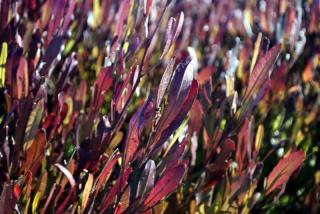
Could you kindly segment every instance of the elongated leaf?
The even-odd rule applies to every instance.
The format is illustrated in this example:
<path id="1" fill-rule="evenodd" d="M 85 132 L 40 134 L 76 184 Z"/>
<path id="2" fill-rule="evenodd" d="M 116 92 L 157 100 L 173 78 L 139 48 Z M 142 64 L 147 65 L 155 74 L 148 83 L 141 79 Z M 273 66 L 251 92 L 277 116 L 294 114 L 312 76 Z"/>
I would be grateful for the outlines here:
<path id="1" fill-rule="evenodd" d="M 38 128 L 41 121 L 44 110 L 44 100 L 42 99 L 36 104 L 35 108 L 32 111 L 29 117 L 26 129 L 26 133 L 25 138 L 24 140 L 26 144 L 25 143 L 24 149 L 26 150 L 30 147 L 32 140 L 33 140 Z"/>
<path id="2" fill-rule="evenodd" d="M 175 42 L 179 35 L 182 29 L 184 21 L 184 15 L 183 11 L 181 12 L 180 13 L 175 23 L 174 33 L 173 38 L 173 42 Z"/>
<path id="3" fill-rule="evenodd" d="M 93 184 L 93 174 L 90 173 L 89 175 L 83 191 L 82 198 L 81 208 L 81 212 L 84 213 L 86 207 L 89 200 L 89 197 L 91 193 L 91 191 Z"/>
<path id="4" fill-rule="evenodd" d="M 17 79 L 16 77 L 17 85 L 17 95 L 18 99 L 21 99 L 23 97 L 27 97 L 29 89 L 29 78 L 27 62 L 25 58 L 23 57 L 21 57 L 19 61 L 19 66 L 17 72 Z"/>
<path id="5" fill-rule="evenodd" d="M 173 33 L 174 28 L 173 30 L 176 21 L 175 18 L 171 17 L 169 18 L 171 19 L 169 19 L 167 28 L 165 36 L 165 40 L 166 40 L 164 48 L 162 54 L 160 58 L 161 59 L 166 55 L 169 50 L 172 43 L 173 35 L 174 31 Z"/>
<path id="6" fill-rule="evenodd" d="M 73 176 L 68 169 L 61 165 L 62 164 L 57 163 L 55 164 L 54 164 L 67 178 L 71 186 L 71 187 L 75 187 L 76 185 L 75 178 L 74 180 Z"/>
<path id="7" fill-rule="evenodd" d="M 138 186 L 136 198 L 142 199 L 146 198 L 145 197 L 151 190 L 154 185 L 155 180 L 156 166 L 154 161 L 153 160 L 149 160 L 146 164 L 146 165 L 142 173 Z"/>
<path id="8" fill-rule="evenodd" d="M 222 145 L 221 152 L 218 154 L 214 164 L 209 165 L 207 170 L 208 170 L 207 180 L 205 185 L 203 186 L 203 190 L 206 190 L 216 184 L 223 175 L 228 168 L 230 164 L 230 163 L 229 159 L 232 153 L 235 149 L 235 147 L 234 143 L 231 139 L 227 139 Z"/>
<path id="9" fill-rule="evenodd" d="M 153 106 L 152 102 L 148 101 L 144 104 L 145 105 L 138 109 L 131 119 L 129 123 L 128 137 L 127 138 L 125 146 L 125 164 L 128 164 L 132 159 L 138 147 L 140 142 L 139 137 L 144 126 L 144 124 L 151 115 L 152 114 L 150 114 L 153 108 Z"/>
<path id="10" fill-rule="evenodd" d="M 64 19 L 63 25 L 61 33 L 64 34 L 66 33 L 67 29 L 68 26 L 71 20 L 72 15 L 74 11 L 77 1 L 76 0 L 72 0 L 71 3 L 69 0 L 70 5 L 69 3 L 69 7 L 66 15 Z"/>
<path id="11" fill-rule="evenodd" d="M 2 191 L 0 197 L 0 213 L 3 214 L 9 213 L 13 213 L 14 207 L 17 199 L 14 197 L 13 192 L 13 186 L 12 184 L 4 183 L 2 187 Z"/>
<path id="12" fill-rule="evenodd" d="M 150 208 L 157 204 L 160 200 L 167 196 L 175 190 L 181 181 L 185 172 L 186 168 L 183 164 L 182 164 L 168 170 L 164 172 L 153 188 L 150 193 L 147 197 L 144 202 L 144 210 L 146 210 L 146 208 Z"/>
<path id="13" fill-rule="evenodd" d="M 114 36 L 118 36 L 118 38 L 121 38 L 123 34 L 123 28 L 126 20 L 128 16 L 131 4 L 131 0 L 122 0 L 119 11 L 117 15 L 117 20 L 115 32 Z"/>
<path id="14" fill-rule="evenodd" d="M 167 89 L 170 82 L 171 82 L 173 70 L 173 65 L 174 67 L 175 61 L 173 57 L 168 64 L 160 82 L 158 90 L 157 97 L 156 107 L 158 108 L 160 105 L 165 92 Z"/>
<path id="15" fill-rule="evenodd" d="M 121 155 L 120 153 L 117 153 L 110 157 L 110 159 L 104 167 L 102 171 L 97 179 L 97 183 L 95 188 L 96 190 L 96 196 L 100 189 L 104 181 L 105 183 L 107 178 L 111 173 L 111 171 L 113 167 L 117 162 Z"/>
<path id="16" fill-rule="evenodd" d="M 257 93 L 270 76 L 269 72 L 272 67 L 274 64 L 279 54 L 281 47 L 281 45 L 276 45 L 271 49 L 264 55 L 259 59 L 253 70 L 250 74 L 249 82 L 244 98 L 245 100 L 249 98 L 251 96 Z"/>
<path id="17" fill-rule="evenodd" d="M 166 120 L 158 126 L 163 126 L 162 128 L 161 135 L 159 135 L 159 139 L 156 144 L 154 148 L 154 151 L 165 142 L 174 131 L 180 126 L 191 107 L 196 97 L 198 90 L 198 84 L 196 80 L 193 80 L 191 84 L 190 90 L 188 95 L 186 97 L 185 101 L 179 105 L 175 106 L 177 107 L 171 107 L 174 108 L 173 113 L 169 113 L 165 115 L 164 114 Z"/>
<path id="18" fill-rule="evenodd" d="M 289 154 L 279 161 L 268 176 L 267 180 L 266 193 L 267 195 L 274 191 L 275 190 L 281 188 L 283 184 L 287 183 L 288 180 L 293 173 L 300 167 L 303 162 L 305 158 L 304 151 L 300 150 L 301 151 L 296 151 Z"/>
<path id="19" fill-rule="evenodd" d="M 259 33 L 256 41 L 254 46 L 254 50 L 252 59 L 250 68 L 250 72 L 252 72 L 258 58 L 259 53 L 261 48 L 261 45 L 262 33 Z"/>
<path id="20" fill-rule="evenodd" d="M 64 40 L 65 39 L 61 36 L 55 36 L 49 44 L 48 47 L 45 52 L 44 59 L 44 63 L 45 63 L 40 73 L 42 76 L 47 75 L 50 67 L 53 61 L 55 60 L 59 53 Z"/>
<path id="21" fill-rule="evenodd" d="M 8 23 L 6 22 L 8 22 L 9 8 L 11 3 L 10 2 L 12 1 L 6 0 L 1 0 L 0 3 L 0 14 L 1 18 L 0 23 L 0 29 L 1 31 L 5 28 Z"/>
<path id="22" fill-rule="evenodd" d="M 35 136 L 35 137 L 30 146 L 26 152 L 26 159 L 22 167 L 23 171 L 26 173 L 30 170 L 34 173 L 36 173 L 37 169 L 38 168 L 39 168 L 41 163 L 41 159 L 43 158 L 45 152 L 45 148 L 46 138 L 45 134 L 43 130 L 40 130 Z"/>
<path id="23" fill-rule="evenodd" d="M 128 178 L 132 171 L 132 169 L 130 168 L 128 168 L 124 171 L 123 176 L 118 177 L 118 178 L 116 182 L 112 188 L 110 190 L 105 198 L 102 203 L 102 208 L 100 213 L 103 213 L 113 202 L 118 191 L 122 191 L 122 190 L 125 186 Z"/>
<path id="24" fill-rule="evenodd" d="M 94 105 L 92 102 L 91 109 L 95 111 L 99 111 L 103 103 L 105 94 L 112 84 L 112 69 L 108 67 L 109 68 L 103 68 L 99 73 L 95 84 L 94 97 Z"/>
<path id="25" fill-rule="evenodd" d="M 181 157 L 185 149 L 186 143 L 187 145 L 187 141 L 188 140 L 184 139 L 183 140 L 181 143 L 175 142 L 171 149 L 170 149 L 168 153 L 164 158 L 162 162 L 160 167 L 164 167 L 167 169 L 174 167 L 179 164 L 179 160 Z"/>
<path id="26" fill-rule="evenodd" d="M 0 88 L 3 87 L 4 87 L 5 83 L 5 66 L 7 59 L 8 51 L 8 47 L 7 43 L 2 43 L 1 51 L 0 56 Z"/>
<path id="27" fill-rule="evenodd" d="M 60 164 L 59 163 L 55 163 L 57 164 L 54 164 L 67 178 L 71 186 L 71 187 L 68 192 L 68 194 L 62 203 L 58 208 L 56 213 L 59 214 L 64 212 L 65 208 L 68 204 L 70 200 L 70 199 L 75 193 L 74 189 L 75 191 L 76 182 L 73 176 L 69 170 Z"/>
<path id="28" fill-rule="evenodd" d="M 150 10 L 150 9 L 152 5 L 153 0 L 144 0 L 144 14 L 145 16 L 149 16 Z"/>

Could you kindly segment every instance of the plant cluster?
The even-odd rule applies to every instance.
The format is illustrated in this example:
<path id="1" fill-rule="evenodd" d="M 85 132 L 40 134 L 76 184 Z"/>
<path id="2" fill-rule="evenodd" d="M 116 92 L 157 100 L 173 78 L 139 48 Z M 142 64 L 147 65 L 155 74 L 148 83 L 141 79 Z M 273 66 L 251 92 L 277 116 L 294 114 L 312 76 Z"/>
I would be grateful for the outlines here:
<path id="1" fill-rule="evenodd" d="M 319 126 L 320 85 L 319 78 L 320 54 L 320 0 L 247 0 L 243 1 L 173 0 L 14 0 L 0 0 L 0 213 L 223 213 L 276 212 L 305 211 L 316 214 L 320 209 L 320 177 Z"/>

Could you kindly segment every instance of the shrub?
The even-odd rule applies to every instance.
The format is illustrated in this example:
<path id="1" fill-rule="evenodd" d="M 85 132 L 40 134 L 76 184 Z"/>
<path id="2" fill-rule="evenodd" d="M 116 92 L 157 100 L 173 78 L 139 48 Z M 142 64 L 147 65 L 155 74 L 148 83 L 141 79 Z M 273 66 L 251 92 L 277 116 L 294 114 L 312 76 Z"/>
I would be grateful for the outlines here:
<path id="1" fill-rule="evenodd" d="M 319 122 L 319 60 L 319 1 L 181 1 L 124 0 L 120 1 L 33 0 L 15 1 L 1 0 L 0 5 L 0 89 L 1 93 L 0 136 L 0 213 L 214 213 L 229 212 L 234 213 L 307 211 L 316 213 L 319 209 L 319 154 L 317 129 Z"/>

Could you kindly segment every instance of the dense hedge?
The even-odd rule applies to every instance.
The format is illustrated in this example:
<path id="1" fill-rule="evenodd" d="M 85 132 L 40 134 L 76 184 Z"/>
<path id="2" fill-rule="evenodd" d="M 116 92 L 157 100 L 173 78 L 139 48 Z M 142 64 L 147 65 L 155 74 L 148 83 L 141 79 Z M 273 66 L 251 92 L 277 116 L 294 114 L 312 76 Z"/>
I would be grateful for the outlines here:
<path id="1" fill-rule="evenodd" d="M 237 1 L 183 0 L 22 0 L 18 1 L 0 0 L 0 205 L 0 213 L 234 213 L 270 213 L 299 212 L 318 213 L 320 208 L 319 116 L 320 94 L 319 70 L 320 64 L 320 0 L 241 0 Z"/>

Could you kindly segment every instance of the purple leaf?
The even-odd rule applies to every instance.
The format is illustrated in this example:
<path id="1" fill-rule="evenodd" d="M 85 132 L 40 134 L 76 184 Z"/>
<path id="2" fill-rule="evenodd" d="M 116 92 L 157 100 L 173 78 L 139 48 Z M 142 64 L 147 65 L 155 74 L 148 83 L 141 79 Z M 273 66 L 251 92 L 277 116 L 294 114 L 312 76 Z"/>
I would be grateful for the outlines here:
<path id="1" fill-rule="evenodd" d="M 144 202 L 144 210 L 146 210 L 146 208 L 151 208 L 157 204 L 160 200 L 167 196 L 175 190 L 178 186 L 182 179 L 186 169 L 186 166 L 183 164 L 181 164 L 164 172 L 153 188 L 150 193 L 147 197 Z"/>
<path id="2" fill-rule="evenodd" d="M 153 160 L 149 160 L 146 164 L 144 169 L 140 177 L 140 179 L 138 185 L 136 198 L 140 199 L 140 200 L 145 198 L 145 197 L 151 190 L 154 185 L 155 181 L 156 167 L 155 163 Z"/>
<path id="3" fill-rule="evenodd" d="M 138 147 L 140 142 L 139 137 L 143 128 L 145 123 L 151 115 L 152 109 L 153 111 L 153 106 L 152 102 L 148 100 L 145 104 L 138 109 L 132 117 L 129 123 L 128 135 L 127 138 L 125 146 L 125 153 L 124 151 L 125 157 L 125 164 L 128 164 L 132 159 Z"/>

